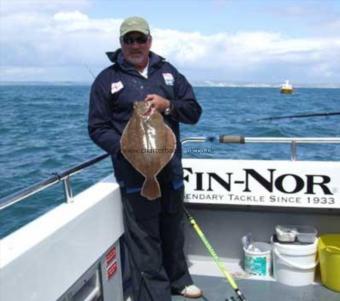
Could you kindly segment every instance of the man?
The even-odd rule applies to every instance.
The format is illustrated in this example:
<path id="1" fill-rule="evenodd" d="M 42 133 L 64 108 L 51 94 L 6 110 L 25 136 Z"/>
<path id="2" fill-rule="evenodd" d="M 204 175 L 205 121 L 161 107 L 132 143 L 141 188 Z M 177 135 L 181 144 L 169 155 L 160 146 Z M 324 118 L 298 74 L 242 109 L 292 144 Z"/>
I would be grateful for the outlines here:
<path id="1" fill-rule="evenodd" d="M 114 64 L 101 72 L 94 82 L 91 89 L 89 113 L 89 135 L 95 143 L 107 152 L 111 154 L 116 178 L 120 185 L 124 212 L 125 240 L 131 261 L 131 267 L 134 301 L 171 301 L 171 293 L 176 293 L 188 297 L 198 297 L 202 296 L 202 291 L 194 285 L 189 274 L 183 251 L 184 239 L 184 217 L 182 205 L 184 192 L 179 122 L 193 124 L 197 122 L 201 114 L 201 108 L 197 102 L 192 88 L 184 76 L 163 58 L 150 51 L 152 40 L 148 23 L 140 17 L 129 17 L 120 26 L 120 40 L 121 48 L 107 55 Z M 160 173 L 157 178 L 161 187 L 162 197 L 152 201 L 147 200 L 139 194 L 144 180 L 143 176 L 136 171 L 123 156 L 120 151 L 120 141 L 121 135 L 132 113 L 134 101 L 148 101 L 151 106 L 162 114 L 166 123 L 173 131 L 177 139 L 177 149 L 173 157 Z"/>

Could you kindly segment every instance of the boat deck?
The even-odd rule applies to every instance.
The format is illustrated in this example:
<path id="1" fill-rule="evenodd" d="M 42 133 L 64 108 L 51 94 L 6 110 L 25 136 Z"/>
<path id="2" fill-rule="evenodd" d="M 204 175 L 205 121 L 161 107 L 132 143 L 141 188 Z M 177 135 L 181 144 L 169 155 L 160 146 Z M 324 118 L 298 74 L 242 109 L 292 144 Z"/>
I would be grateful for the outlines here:
<path id="1" fill-rule="evenodd" d="M 293 287 L 281 284 L 274 281 L 269 281 L 242 279 L 237 281 L 240 289 L 248 301 L 329 301 L 340 301 L 340 294 L 327 289 L 320 285 L 312 285 L 301 287 Z M 201 288 L 204 292 L 204 296 L 202 298 L 194 299 L 190 299 L 179 296 L 173 296 L 172 301 L 194 300 L 201 301 L 226 301 L 227 298 L 234 297 L 238 301 L 233 290 L 223 277 L 218 277 L 194 275 L 193 277 L 195 284 Z"/>

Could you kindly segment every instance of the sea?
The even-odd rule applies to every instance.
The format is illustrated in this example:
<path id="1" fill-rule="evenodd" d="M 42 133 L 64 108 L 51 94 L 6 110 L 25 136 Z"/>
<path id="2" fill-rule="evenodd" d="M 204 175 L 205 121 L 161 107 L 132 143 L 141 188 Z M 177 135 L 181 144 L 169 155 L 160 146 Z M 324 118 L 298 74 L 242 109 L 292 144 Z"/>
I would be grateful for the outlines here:
<path id="1" fill-rule="evenodd" d="M 90 84 L 59 83 L 47 84 L 6 84 L 2 83 L 0 89 L 0 199 L 10 195 L 103 153 L 88 137 L 87 126 L 88 104 Z M 299 88 L 291 95 L 280 94 L 278 88 L 204 87 L 194 87 L 197 98 L 203 109 L 202 117 L 197 125 L 181 125 L 181 138 L 194 137 L 218 137 L 222 135 L 239 135 L 247 137 L 340 137 L 340 115 L 324 117 L 292 118 L 273 120 L 260 120 L 265 118 L 299 114 L 310 114 L 340 111 L 340 89 L 327 89 Z M 206 158 L 283 160 L 290 160 L 290 146 L 285 144 L 221 144 L 216 141 L 203 143 L 186 143 L 183 153 L 183 157 Z M 26 224 L 64 201 L 63 185 L 59 183 L 0 212 L 0 238 L 5 236 Z M 70 178 L 74 194 L 78 193 L 112 172 L 112 166 L 109 158 Z M 297 150 L 297 160 L 340 161 L 340 145 L 321 144 L 319 145 L 298 145 Z"/>

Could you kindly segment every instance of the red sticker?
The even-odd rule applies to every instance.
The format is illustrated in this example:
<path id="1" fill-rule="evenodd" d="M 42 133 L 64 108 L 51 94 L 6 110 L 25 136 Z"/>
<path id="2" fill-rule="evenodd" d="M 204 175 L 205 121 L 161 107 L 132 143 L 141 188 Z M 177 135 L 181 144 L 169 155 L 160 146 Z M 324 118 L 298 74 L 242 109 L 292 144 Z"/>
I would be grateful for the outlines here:
<path id="1" fill-rule="evenodd" d="M 114 247 L 112 248 L 111 248 L 105 256 L 106 260 L 106 265 L 109 266 L 116 258 L 117 253 L 116 252 L 116 248 Z"/>
<path id="2" fill-rule="evenodd" d="M 116 272 L 118 268 L 117 262 L 114 262 L 112 265 L 107 268 L 107 279 L 108 277 L 109 281 Z"/>

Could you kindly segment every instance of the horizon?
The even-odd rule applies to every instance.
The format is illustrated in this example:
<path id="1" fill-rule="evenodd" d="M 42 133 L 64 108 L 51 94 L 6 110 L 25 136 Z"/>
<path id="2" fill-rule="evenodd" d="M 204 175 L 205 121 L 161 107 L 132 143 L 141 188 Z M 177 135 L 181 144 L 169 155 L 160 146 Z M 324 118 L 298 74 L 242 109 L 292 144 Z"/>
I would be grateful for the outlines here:
<path id="1" fill-rule="evenodd" d="M 282 83 L 286 78 L 296 85 L 340 85 L 340 2 L 329 0 L 308 0 L 302 1 L 286 0 L 283 5 L 280 1 L 268 0 L 208 0 L 204 1 L 192 0 L 164 2 L 158 2 L 154 0 L 119 0 L 111 1 L 79 0 L 51 0 L 47 3 L 41 0 L 2 0 L 0 8 L 0 40 L 1 44 L 0 81 L 60 81 L 93 82 L 92 73 L 96 74 L 111 64 L 105 56 L 105 52 L 119 48 L 119 27 L 123 19 L 131 15 L 140 15 L 148 20 L 153 38 L 152 50 L 164 57 L 192 82 L 205 81 L 227 83 L 241 82 L 273 85 Z M 172 21 L 176 14 L 176 22 Z"/>
<path id="2" fill-rule="evenodd" d="M 195 81 L 195 80 L 190 83 L 193 87 L 216 88 L 269 88 L 276 89 L 280 88 L 282 83 L 243 82 L 234 82 L 212 81 Z M 0 86 L 13 85 L 76 85 L 82 85 L 91 86 L 92 81 L 83 81 L 61 80 L 55 80 L 53 81 L 43 80 L 27 81 L 24 80 L 20 81 L 0 81 Z M 294 89 L 340 89 L 340 83 L 336 84 L 330 83 L 298 83 L 293 85 Z"/>

